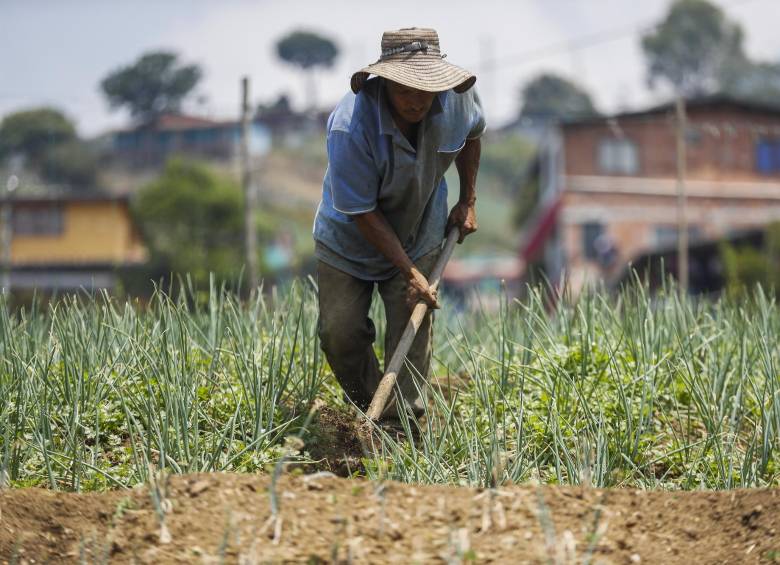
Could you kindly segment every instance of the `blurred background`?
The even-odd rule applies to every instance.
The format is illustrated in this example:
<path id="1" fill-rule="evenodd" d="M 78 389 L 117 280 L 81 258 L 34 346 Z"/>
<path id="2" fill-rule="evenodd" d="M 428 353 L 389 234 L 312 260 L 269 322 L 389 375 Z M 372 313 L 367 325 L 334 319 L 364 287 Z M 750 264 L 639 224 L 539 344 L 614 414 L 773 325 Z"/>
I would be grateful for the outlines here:
<path id="1" fill-rule="evenodd" d="M 311 228 L 327 163 L 324 128 L 330 111 L 348 91 L 350 74 L 378 58 L 382 30 L 412 26 L 436 28 L 449 61 L 474 71 L 489 127 L 483 141 L 478 187 L 479 232 L 459 247 L 445 274 L 447 292 L 465 307 L 486 301 L 501 284 L 513 295 L 522 293 L 526 282 L 567 283 L 574 294 L 588 284 L 620 285 L 636 270 L 656 287 L 668 272 L 691 293 L 715 293 L 759 282 L 770 288 L 780 281 L 780 35 L 775 31 L 780 8 L 776 0 L 590 0 L 447 1 L 374 3 L 351 1 L 96 1 L 0 1 L 4 27 L 0 43 L 0 285 L 13 296 L 104 289 L 118 295 L 148 296 L 155 283 L 167 284 L 183 275 L 194 288 L 208 288 L 209 278 L 246 290 L 262 280 L 266 287 L 313 273 Z M 457 172 L 448 172 L 451 201 L 457 198 Z"/>

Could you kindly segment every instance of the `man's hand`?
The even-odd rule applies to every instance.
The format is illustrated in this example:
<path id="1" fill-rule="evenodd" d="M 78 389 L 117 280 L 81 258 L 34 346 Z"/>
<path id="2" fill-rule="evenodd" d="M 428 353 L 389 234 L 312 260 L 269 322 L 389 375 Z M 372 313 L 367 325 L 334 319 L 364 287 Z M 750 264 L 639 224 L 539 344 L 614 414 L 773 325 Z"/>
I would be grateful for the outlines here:
<path id="1" fill-rule="evenodd" d="M 458 202 L 452 209 L 449 215 L 447 226 L 447 231 L 453 227 L 457 227 L 460 231 L 460 235 L 458 241 L 459 244 L 463 242 L 466 236 L 477 231 L 478 227 L 476 215 L 475 205 L 463 202 Z"/>
<path id="2" fill-rule="evenodd" d="M 421 301 L 427 303 L 430 309 L 439 309 L 436 290 L 432 290 L 426 278 L 416 267 L 412 267 L 407 276 L 407 285 L 406 302 L 409 310 L 413 310 L 416 305 Z"/>

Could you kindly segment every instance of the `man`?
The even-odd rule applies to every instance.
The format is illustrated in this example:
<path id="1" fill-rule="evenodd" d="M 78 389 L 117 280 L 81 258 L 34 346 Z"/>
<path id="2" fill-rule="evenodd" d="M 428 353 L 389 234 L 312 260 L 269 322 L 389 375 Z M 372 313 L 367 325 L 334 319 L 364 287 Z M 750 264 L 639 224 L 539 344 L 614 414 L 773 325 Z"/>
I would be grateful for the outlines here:
<path id="1" fill-rule="evenodd" d="M 382 375 L 372 344 L 377 334 L 369 314 L 375 284 L 384 303 L 386 315 L 385 360 L 389 362 L 415 304 L 424 300 L 432 309 L 439 306 L 428 281 L 448 228 L 460 229 L 459 241 L 477 229 L 475 186 L 480 153 L 480 137 L 486 126 L 474 89 L 475 75 L 444 61 L 435 30 L 411 28 L 383 33 L 380 59 L 352 75 L 351 92 L 343 98 L 329 118 L 327 126 L 328 165 L 313 230 L 318 267 L 321 346 L 345 394 L 364 412 L 368 407 Z M 429 310 L 406 357 L 413 370 L 403 368 L 397 382 L 408 409 L 418 417 L 425 408 L 420 394 L 431 363 L 432 314 Z M 447 188 L 443 175 L 454 160 L 460 177 L 460 199 L 447 216 Z M 384 413 L 391 418 L 398 414 L 392 403 Z"/>

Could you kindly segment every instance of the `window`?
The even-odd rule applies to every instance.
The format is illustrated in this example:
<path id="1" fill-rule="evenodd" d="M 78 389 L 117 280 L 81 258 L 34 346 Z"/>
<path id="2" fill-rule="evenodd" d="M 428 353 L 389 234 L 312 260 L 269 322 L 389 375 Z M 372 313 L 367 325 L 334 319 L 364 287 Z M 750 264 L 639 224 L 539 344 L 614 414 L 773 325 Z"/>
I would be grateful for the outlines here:
<path id="1" fill-rule="evenodd" d="M 605 229 L 603 224 L 598 222 L 588 222 L 582 225 L 583 230 L 582 232 L 583 252 L 586 259 L 593 260 L 598 259 L 598 251 L 596 243 L 599 237 L 604 233 Z"/>
<path id="2" fill-rule="evenodd" d="M 758 172 L 765 174 L 773 174 L 780 173 L 780 139 L 761 139 L 756 144 L 756 168 Z"/>
<path id="3" fill-rule="evenodd" d="M 60 235 L 64 230 L 64 217 L 63 208 L 55 204 L 50 205 L 28 206 L 15 205 L 13 210 L 12 227 L 14 235 Z"/>
<path id="4" fill-rule="evenodd" d="M 671 248 L 677 245 L 678 235 L 678 227 L 673 225 L 661 225 L 655 227 L 655 246 L 658 248 Z M 689 243 L 695 242 L 701 238 L 701 231 L 699 226 L 693 225 L 688 225 L 688 239 Z"/>
<path id="5" fill-rule="evenodd" d="M 638 153 L 636 146 L 632 141 L 625 139 L 610 138 L 602 140 L 598 146 L 598 165 L 601 172 L 608 174 L 615 174 L 632 175 L 637 173 L 639 169 Z"/>

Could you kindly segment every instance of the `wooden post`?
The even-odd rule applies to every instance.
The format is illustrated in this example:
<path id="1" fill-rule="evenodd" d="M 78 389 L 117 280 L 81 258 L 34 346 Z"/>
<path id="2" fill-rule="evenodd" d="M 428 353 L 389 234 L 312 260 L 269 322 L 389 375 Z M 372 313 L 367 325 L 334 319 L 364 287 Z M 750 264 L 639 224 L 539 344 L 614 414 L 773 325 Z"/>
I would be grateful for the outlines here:
<path id="1" fill-rule="evenodd" d="M 243 77 L 241 82 L 242 88 L 241 119 L 241 174 L 245 203 L 245 255 L 250 295 L 258 286 L 257 247 L 257 236 L 255 226 L 256 192 L 252 182 L 251 160 L 249 148 L 250 128 L 249 83 L 249 77 Z"/>
<path id="2" fill-rule="evenodd" d="M 387 367 L 384 375 L 378 386 L 366 415 L 371 420 L 378 420 L 385 408 L 392 393 L 399 372 L 421 324 L 428 309 L 428 305 L 421 301 L 414 308 L 410 319 Z M 430 287 L 434 290 L 438 289 L 443 271 L 451 255 L 460 233 L 458 228 L 452 228 L 449 233 L 443 249 L 432 272 L 428 282 Z"/>
<path id="3" fill-rule="evenodd" d="M 687 161 L 686 156 L 686 144 L 687 122 L 685 102 L 682 96 L 678 96 L 676 101 L 677 143 L 677 189 L 678 203 L 677 207 L 678 235 L 677 260 L 678 282 L 682 292 L 687 294 L 689 283 L 689 247 L 686 188 Z"/>

